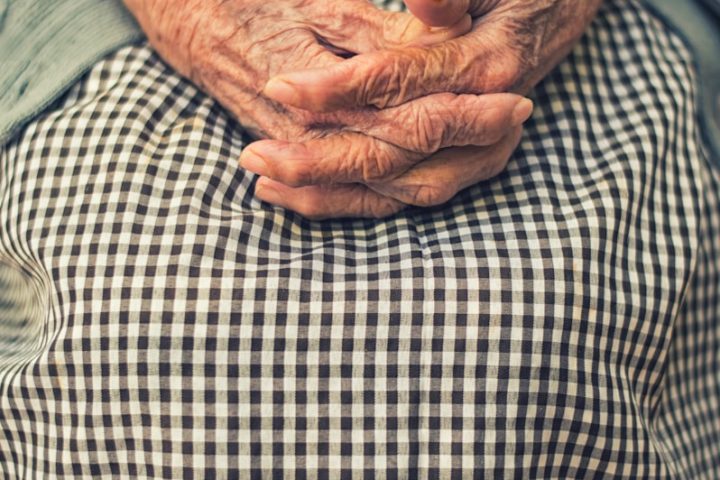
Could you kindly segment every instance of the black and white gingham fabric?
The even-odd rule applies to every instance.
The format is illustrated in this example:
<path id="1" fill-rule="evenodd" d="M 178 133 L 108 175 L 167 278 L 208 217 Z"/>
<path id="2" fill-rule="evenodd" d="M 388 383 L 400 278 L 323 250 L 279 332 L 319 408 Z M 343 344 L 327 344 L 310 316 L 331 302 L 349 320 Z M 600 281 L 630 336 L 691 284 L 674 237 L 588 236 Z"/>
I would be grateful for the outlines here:
<path id="1" fill-rule="evenodd" d="M 571 57 L 533 93 L 537 110 L 505 174 L 465 191 L 444 207 L 409 210 L 385 221 L 312 222 L 258 201 L 253 195 L 254 176 L 236 167 L 245 139 L 242 128 L 213 101 L 168 69 L 145 45 L 126 48 L 102 61 L 44 116 L 26 127 L 0 154 L 0 283 L 16 286 L 11 300 L 19 317 L 0 321 L 0 478 L 305 478 L 309 479 L 520 478 L 720 478 L 720 179 L 697 138 L 691 58 L 679 40 L 635 1 L 607 1 L 589 33 Z"/>

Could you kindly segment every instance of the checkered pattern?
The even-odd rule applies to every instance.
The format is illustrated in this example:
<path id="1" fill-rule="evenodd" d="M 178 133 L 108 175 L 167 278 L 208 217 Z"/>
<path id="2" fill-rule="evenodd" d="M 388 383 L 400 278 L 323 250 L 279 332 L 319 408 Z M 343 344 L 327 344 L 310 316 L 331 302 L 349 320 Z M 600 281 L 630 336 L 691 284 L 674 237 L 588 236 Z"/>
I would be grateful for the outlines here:
<path id="1" fill-rule="evenodd" d="M 314 223 L 253 198 L 254 176 L 236 167 L 245 139 L 242 128 L 214 102 L 168 69 L 145 44 L 126 48 L 101 62 L 45 115 L 29 125 L 0 151 L 0 284 L 19 286 L 8 299 L 17 315 L 0 321 L 0 477 L 5 478 L 338 478 L 365 479 L 464 478 L 720 478 L 720 178 L 699 141 L 694 108 L 692 63 L 683 45 L 635 1 L 608 1 L 575 53 L 534 92 L 537 110 L 505 174 L 466 191 L 441 208 L 409 210 L 387 220 Z"/>

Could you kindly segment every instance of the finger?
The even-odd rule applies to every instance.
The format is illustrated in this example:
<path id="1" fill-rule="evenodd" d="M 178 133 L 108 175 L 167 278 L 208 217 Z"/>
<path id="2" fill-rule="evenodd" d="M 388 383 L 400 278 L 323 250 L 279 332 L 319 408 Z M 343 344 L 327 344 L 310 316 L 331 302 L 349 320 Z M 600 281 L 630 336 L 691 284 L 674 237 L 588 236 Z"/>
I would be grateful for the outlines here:
<path id="1" fill-rule="evenodd" d="M 462 190 L 478 182 L 494 176 L 504 168 L 510 155 L 519 141 L 521 131 L 519 127 L 493 147 L 468 147 L 443 151 L 435 155 L 402 177 L 388 184 L 369 188 L 363 185 L 325 185 L 294 188 L 264 177 L 258 180 L 255 193 L 262 200 L 294 211 L 311 219 L 345 218 L 350 217 L 382 218 L 395 214 L 410 204 L 420 206 L 430 206 L 444 204 Z M 443 188 L 442 180 L 452 184 L 452 188 Z"/>
<path id="2" fill-rule="evenodd" d="M 275 140 L 265 140 L 251 144 L 241 154 L 240 163 L 243 168 L 291 186 L 337 183 L 367 183 L 384 181 L 400 175 L 420 160 L 442 148 L 470 145 L 492 145 L 506 135 L 509 130 L 522 124 L 532 113 L 532 101 L 510 94 L 500 94 L 480 96 L 457 96 L 450 94 L 441 94 L 440 109 L 429 110 L 411 103 L 376 113 L 373 118 L 367 118 L 361 128 L 364 133 L 345 132 L 300 143 L 293 143 Z M 431 96 L 415 103 L 429 103 L 435 101 Z"/>
<path id="3" fill-rule="evenodd" d="M 371 189 L 385 196 L 393 198 L 409 205 L 422 206 L 431 206 L 443 204 L 452 198 L 459 192 L 470 186 L 494 177 L 505 168 L 510 157 L 520 141 L 523 128 L 517 127 L 496 144 L 488 147 L 467 146 L 442 150 L 416 165 L 400 176 L 389 182 L 369 185 Z"/>
<path id="4" fill-rule="evenodd" d="M 427 25 L 436 27 L 449 26 L 454 24 L 460 20 L 468 11 L 470 4 L 470 0 L 404 0 L 409 11 L 421 21 Z"/>
<path id="5" fill-rule="evenodd" d="M 427 155 L 447 147 L 471 145 L 481 146 L 494 144 L 507 134 L 509 130 L 522 124 L 532 115 L 533 105 L 531 100 L 514 94 L 460 95 L 443 93 L 428 96 L 394 107 L 375 111 L 367 125 L 360 124 L 362 133 L 378 138 L 410 150 L 421 152 Z"/>
<path id="6" fill-rule="evenodd" d="M 412 99 L 439 92 L 474 93 L 483 82 L 482 76 L 489 74 L 481 69 L 482 59 L 475 59 L 470 63 L 467 52 L 474 52 L 478 48 L 470 44 L 467 37 L 462 37 L 427 48 L 415 47 L 379 51 L 357 56 L 330 67 L 303 70 L 279 75 L 270 79 L 262 92 L 270 98 L 281 103 L 312 111 L 331 111 L 369 105 L 383 108 L 404 103 Z"/>
<path id="7" fill-rule="evenodd" d="M 265 85 L 264 94 L 281 103 L 316 112 L 371 106 L 382 108 L 401 104 L 413 99 L 439 92 L 468 93 L 476 94 L 518 90 L 522 85 L 525 60 L 521 53 L 522 49 L 512 43 L 509 32 L 502 22 L 492 21 L 480 24 L 478 20 L 471 34 L 426 47 L 411 46 L 377 51 L 355 56 L 331 67 L 294 71 L 273 77 Z"/>
<path id="8" fill-rule="evenodd" d="M 327 8 L 332 10 L 327 14 L 314 17 L 309 24 L 310 28 L 332 49 L 336 47 L 351 53 L 363 53 L 408 45 L 429 45 L 442 42 L 466 34 L 472 27 L 471 15 L 461 15 L 453 22 L 438 28 L 427 25 L 408 12 L 391 12 L 380 9 L 367 0 L 344 0 L 343 2 L 328 4 Z"/>
<path id="9" fill-rule="evenodd" d="M 316 220 L 335 218 L 359 217 L 370 218 L 383 218 L 398 212 L 406 206 L 402 203 L 377 193 L 362 185 L 333 185 L 313 186 L 294 188 L 263 177 L 257 180 L 255 192 L 257 197 L 264 201 L 296 212 L 308 218 Z"/>
<path id="10" fill-rule="evenodd" d="M 405 171 L 422 158 L 423 154 L 409 151 L 368 136 L 352 132 L 348 132 L 300 143 L 293 143 L 274 140 L 264 140 L 251 144 L 244 149 L 240 158 L 240 166 L 258 175 L 266 177 L 292 187 L 315 185 L 380 181 Z"/>

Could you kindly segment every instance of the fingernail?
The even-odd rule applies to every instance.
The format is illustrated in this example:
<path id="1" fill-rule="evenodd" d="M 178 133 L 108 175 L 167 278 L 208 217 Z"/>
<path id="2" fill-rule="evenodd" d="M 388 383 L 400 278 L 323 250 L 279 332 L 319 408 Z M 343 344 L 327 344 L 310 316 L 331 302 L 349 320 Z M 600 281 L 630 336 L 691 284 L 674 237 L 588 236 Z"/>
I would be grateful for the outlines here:
<path id="1" fill-rule="evenodd" d="M 282 103 L 294 103 L 299 100 L 299 96 L 296 87 L 288 82 L 278 78 L 272 78 L 266 85 L 263 91 L 264 94 L 270 98 Z"/>
<path id="2" fill-rule="evenodd" d="M 514 126 L 518 126 L 522 124 L 529 119 L 532 114 L 533 110 L 533 102 L 526 98 L 524 98 L 518 102 L 513 111 L 511 121 Z"/>
<path id="3" fill-rule="evenodd" d="M 250 149 L 245 149 L 241 154 L 240 161 L 240 165 L 245 169 L 262 176 L 270 176 L 270 173 L 268 165 L 265 159 Z"/>
<path id="4" fill-rule="evenodd" d="M 269 184 L 261 179 L 256 183 L 255 192 L 256 196 L 267 203 L 278 204 L 282 204 L 282 197 L 279 191 L 278 191 Z"/>

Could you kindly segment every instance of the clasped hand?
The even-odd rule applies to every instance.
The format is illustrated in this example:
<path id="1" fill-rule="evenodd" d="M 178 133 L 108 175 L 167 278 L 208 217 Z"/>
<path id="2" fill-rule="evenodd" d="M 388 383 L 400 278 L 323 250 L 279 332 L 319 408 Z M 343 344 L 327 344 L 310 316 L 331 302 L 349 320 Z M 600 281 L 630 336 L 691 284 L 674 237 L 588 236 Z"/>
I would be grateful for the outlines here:
<path id="1" fill-rule="evenodd" d="M 405 0 L 412 14 L 380 11 L 366 0 L 213 0 L 126 0 L 154 47 L 175 68 L 227 107 L 260 140 L 246 147 L 240 158 L 241 166 L 257 174 L 256 196 L 268 202 L 288 208 L 312 218 L 389 216 L 408 205 L 429 206 L 444 203 L 462 189 L 500 173 L 520 140 L 522 125 L 532 113 L 532 102 L 520 95 L 542 78 L 566 53 L 584 29 L 600 1 L 553 0 L 530 2 L 523 0 Z M 575 6 L 571 14 L 561 5 L 568 2 Z"/>

